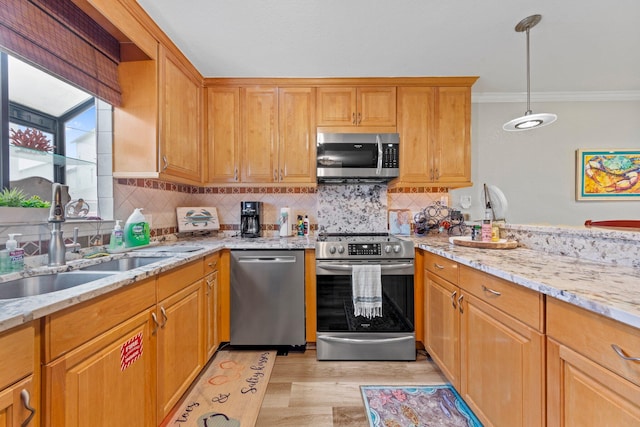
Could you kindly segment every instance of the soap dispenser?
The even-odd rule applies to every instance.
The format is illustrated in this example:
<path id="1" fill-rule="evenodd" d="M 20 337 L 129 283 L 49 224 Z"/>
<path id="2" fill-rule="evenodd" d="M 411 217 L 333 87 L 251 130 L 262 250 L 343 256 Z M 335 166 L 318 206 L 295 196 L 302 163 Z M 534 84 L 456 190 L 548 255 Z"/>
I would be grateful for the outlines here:
<path id="1" fill-rule="evenodd" d="M 6 248 L 8 252 L 8 270 L 12 272 L 18 272 L 24 270 L 24 249 L 18 247 L 17 241 L 15 240 L 15 236 L 19 236 L 22 234 L 16 233 L 8 233 L 9 239 L 6 243 Z"/>
<path id="2" fill-rule="evenodd" d="M 125 248 L 124 233 L 120 224 L 121 220 L 116 220 L 116 222 L 110 238 L 109 247 L 110 250 L 116 250 Z"/>

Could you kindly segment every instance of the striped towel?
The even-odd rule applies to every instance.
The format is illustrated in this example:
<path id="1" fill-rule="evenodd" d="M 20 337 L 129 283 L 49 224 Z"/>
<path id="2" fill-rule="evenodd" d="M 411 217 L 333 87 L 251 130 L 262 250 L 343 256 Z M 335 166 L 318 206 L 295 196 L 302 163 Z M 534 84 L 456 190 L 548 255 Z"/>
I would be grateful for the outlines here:
<path id="1" fill-rule="evenodd" d="M 352 291 L 355 316 L 363 316 L 370 319 L 374 317 L 382 317 L 382 296 L 381 265 L 354 265 L 352 268 Z"/>

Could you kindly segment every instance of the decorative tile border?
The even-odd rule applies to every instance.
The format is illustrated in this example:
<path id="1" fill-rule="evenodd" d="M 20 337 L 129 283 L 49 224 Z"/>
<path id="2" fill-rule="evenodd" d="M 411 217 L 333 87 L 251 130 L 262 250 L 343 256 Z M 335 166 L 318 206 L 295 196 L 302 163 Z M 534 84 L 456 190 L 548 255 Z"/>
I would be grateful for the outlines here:
<path id="1" fill-rule="evenodd" d="M 200 186 L 176 183 L 155 179 L 127 178 L 118 178 L 117 183 L 121 185 L 125 185 L 151 189 L 154 189 L 192 194 L 312 194 L 317 192 L 316 186 L 295 186 L 277 187 L 253 185 L 228 187 L 204 186 Z"/>
<path id="2" fill-rule="evenodd" d="M 449 188 L 445 187 L 434 187 L 416 186 L 406 187 L 402 187 L 388 188 L 388 193 L 407 193 L 405 194 L 414 193 L 448 193 Z"/>

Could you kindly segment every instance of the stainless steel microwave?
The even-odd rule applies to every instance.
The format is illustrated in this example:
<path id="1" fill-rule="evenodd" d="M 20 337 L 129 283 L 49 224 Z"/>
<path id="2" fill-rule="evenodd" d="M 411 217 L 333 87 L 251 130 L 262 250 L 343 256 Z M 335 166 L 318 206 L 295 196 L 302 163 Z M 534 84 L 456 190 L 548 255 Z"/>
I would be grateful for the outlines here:
<path id="1" fill-rule="evenodd" d="M 319 133 L 317 135 L 317 182 L 322 183 L 341 183 L 348 182 L 383 183 L 399 176 L 399 133 Z"/>

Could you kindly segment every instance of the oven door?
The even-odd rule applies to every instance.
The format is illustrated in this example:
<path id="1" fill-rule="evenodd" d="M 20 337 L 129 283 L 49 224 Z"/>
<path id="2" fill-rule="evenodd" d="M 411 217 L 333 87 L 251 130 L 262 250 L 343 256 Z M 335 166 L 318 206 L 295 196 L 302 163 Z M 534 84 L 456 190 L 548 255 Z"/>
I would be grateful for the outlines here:
<path id="1" fill-rule="evenodd" d="M 373 261 L 361 260 L 355 261 L 317 260 L 316 265 L 317 295 L 317 360 L 415 360 L 414 303 L 414 263 L 412 259 L 402 260 L 377 260 Z M 369 319 L 362 316 L 355 316 L 352 298 L 352 265 L 366 263 L 381 264 L 382 293 L 383 299 L 382 316 Z"/>

